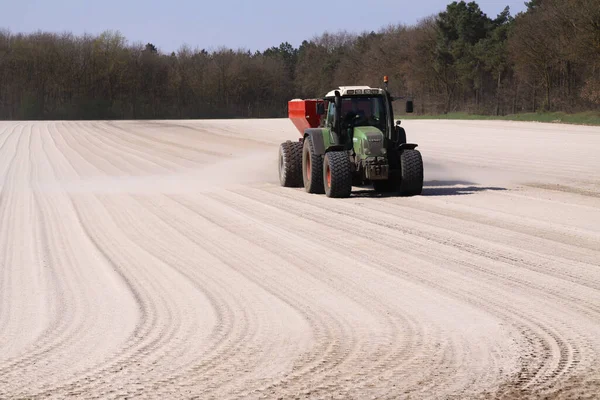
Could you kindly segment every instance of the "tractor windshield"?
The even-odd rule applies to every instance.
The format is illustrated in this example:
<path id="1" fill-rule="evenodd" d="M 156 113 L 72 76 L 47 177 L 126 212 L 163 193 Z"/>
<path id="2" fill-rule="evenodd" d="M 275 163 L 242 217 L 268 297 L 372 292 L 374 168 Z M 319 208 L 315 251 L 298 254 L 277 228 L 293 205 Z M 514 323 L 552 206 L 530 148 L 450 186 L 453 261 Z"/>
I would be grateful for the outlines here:
<path id="1" fill-rule="evenodd" d="M 382 131 L 385 131 L 386 127 L 386 116 L 383 96 L 366 97 L 366 96 L 355 97 L 346 97 L 342 98 L 341 117 L 342 121 L 342 125 L 347 127 L 352 126 L 371 126 L 376 127 Z"/>

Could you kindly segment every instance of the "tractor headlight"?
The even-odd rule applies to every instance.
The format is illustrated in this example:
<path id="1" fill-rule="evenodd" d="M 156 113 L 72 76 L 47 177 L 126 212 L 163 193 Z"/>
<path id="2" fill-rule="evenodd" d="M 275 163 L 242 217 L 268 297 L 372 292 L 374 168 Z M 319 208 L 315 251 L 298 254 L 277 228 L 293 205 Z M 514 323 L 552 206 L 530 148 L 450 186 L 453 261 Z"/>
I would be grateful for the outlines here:
<path id="1" fill-rule="evenodd" d="M 386 148 L 382 148 L 381 150 L 381 154 L 384 155 L 388 154 L 387 153 L 387 149 Z"/>

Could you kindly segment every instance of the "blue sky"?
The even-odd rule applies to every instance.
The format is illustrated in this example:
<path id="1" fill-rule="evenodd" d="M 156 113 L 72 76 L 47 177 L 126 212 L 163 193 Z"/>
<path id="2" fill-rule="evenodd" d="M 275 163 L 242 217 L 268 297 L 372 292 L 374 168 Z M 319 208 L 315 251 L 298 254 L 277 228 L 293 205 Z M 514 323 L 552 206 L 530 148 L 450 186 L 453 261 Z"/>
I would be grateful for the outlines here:
<path id="1" fill-rule="evenodd" d="M 443 10 L 450 0 L 365 0 L 361 1 L 345 0 L 310 0 L 306 1 L 262 0 L 251 1 L 237 0 L 179 0 L 161 1 L 145 0 L 0 0 L 0 28 L 8 29 L 13 33 L 38 31 L 85 33 L 97 34 L 105 30 L 118 30 L 131 42 L 153 43 L 161 50 L 167 52 L 176 50 L 183 44 L 211 50 L 223 46 L 237 49 L 262 50 L 286 41 L 297 47 L 305 39 L 309 39 L 326 31 L 333 32 L 344 30 L 351 32 L 376 31 L 387 25 L 400 23 L 413 24 L 425 17 Z M 525 9 L 524 0 L 481 0 L 477 2 L 488 16 L 496 16 L 506 5 L 510 6 L 513 15 Z"/>

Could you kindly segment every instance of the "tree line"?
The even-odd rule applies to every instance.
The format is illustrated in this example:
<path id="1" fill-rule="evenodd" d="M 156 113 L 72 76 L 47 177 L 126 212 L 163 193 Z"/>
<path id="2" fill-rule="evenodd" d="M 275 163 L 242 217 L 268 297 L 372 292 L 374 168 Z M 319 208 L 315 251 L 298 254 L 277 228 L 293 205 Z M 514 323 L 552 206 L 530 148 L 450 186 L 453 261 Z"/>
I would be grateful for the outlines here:
<path id="1" fill-rule="evenodd" d="M 600 0 L 533 0 L 526 3 L 527 10 L 513 16 L 508 7 L 496 17 L 488 17 L 475 2 L 453 2 L 442 12 L 411 26 L 393 25 L 371 33 L 327 33 L 303 42 L 297 49 L 287 42 L 260 52 L 222 48 L 212 51 L 184 47 L 165 55 L 152 44 L 129 44 L 120 33 L 108 31 L 96 36 L 48 33 L 16 34 L 0 30 L 0 119 L 125 119 L 286 117 L 288 99 L 319 97 L 338 85 L 365 84 L 380 88 L 383 75 L 390 76 L 390 90 L 395 94 L 412 96 L 418 113 L 444 113 L 458 111 L 499 115 L 523 112 L 600 110 Z"/>

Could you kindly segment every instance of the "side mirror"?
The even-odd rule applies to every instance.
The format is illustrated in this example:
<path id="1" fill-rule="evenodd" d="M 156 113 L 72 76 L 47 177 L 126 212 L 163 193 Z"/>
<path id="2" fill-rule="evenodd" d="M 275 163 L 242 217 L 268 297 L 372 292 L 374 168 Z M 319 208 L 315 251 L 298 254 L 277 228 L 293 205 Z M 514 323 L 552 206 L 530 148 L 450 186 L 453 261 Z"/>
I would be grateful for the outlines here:
<path id="1" fill-rule="evenodd" d="M 414 109 L 413 101 L 411 100 L 407 100 L 406 105 L 406 113 L 413 113 L 413 107 Z"/>
<path id="2" fill-rule="evenodd" d="M 318 102 L 316 105 L 317 116 L 318 115 L 324 115 L 326 114 L 324 104 L 323 102 Z"/>
<path id="3" fill-rule="evenodd" d="M 401 120 L 396 120 L 395 123 L 397 126 L 401 125 Z"/>

